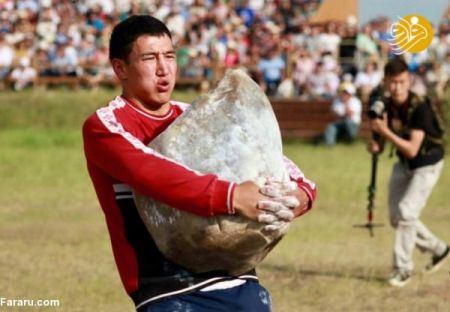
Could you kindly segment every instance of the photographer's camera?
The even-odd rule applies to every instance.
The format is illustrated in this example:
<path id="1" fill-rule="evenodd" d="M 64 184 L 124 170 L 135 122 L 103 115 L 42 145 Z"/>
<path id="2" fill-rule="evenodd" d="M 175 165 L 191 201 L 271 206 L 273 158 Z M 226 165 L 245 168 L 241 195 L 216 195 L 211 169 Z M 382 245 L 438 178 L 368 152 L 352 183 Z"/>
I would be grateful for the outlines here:
<path id="1" fill-rule="evenodd" d="M 377 119 L 375 118 L 383 119 L 383 115 L 385 111 L 385 107 L 386 109 L 384 102 L 380 100 L 377 100 L 373 102 L 373 103 L 369 108 L 368 115 L 370 119 Z"/>

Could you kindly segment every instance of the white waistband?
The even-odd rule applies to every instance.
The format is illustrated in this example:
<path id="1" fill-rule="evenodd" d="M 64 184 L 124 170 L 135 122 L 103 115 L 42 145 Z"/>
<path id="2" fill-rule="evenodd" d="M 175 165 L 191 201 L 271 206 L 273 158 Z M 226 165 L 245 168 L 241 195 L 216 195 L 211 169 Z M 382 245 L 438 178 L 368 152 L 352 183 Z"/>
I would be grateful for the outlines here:
<path id="1" fill-rule="evenodd" d="M 234 280 L 229 280 L 218 282 L 204 288 L 200 289 L 201 292 L 205 292 L 222 289 L 226 289 L 236 287 L 245 283 L 246 283 L 246 280 L 240 279 L 232 279 Z"/>

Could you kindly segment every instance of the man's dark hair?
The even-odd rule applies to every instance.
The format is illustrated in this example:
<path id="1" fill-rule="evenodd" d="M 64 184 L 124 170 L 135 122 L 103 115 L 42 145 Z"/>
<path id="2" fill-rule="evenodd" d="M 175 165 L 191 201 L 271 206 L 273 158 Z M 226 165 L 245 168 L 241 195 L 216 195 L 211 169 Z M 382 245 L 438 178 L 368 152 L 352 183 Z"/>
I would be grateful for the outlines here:
<path id="1" fill-rule="evenodd" d="M 116 58 L 121 59 L 126 61 L 132 49 L 133 44 L 141 35 L 148 35 L 158 37 L 166 35 L 171 39 L 171 33 L 164 23 L 154 17 L 147 15 L 136 15 L 130 17 L 116 25 L 113 30 L 111 35 L 109 49 L 109 56 L 110 60 Z"/>
<path id="2" fill-rule="evenodd" d="M 407 63 L 401 58 L 396 58 L 389 60 L 384 69 L 384 76 L 387 77 L 391 77 L 396 76 L 405 72 L 408 72 L 409 70 Z"/>

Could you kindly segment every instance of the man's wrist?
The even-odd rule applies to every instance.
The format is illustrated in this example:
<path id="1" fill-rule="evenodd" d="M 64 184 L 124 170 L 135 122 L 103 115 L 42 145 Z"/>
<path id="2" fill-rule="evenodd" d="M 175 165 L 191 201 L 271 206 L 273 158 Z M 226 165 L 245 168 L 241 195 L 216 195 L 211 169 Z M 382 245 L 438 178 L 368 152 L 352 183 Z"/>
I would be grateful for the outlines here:
<path id="1" fill-rule="evenodd" d="M 299 185 L 299 187 L 298 188 L 305 193 L 308 199 L 308 203 L 307 204 L 308 208 L 311 208 L 314 200 L 314 197 L 310 189 L 304 185 Z"/>
<path id="2" fill-rule="evenodd" d="M 308 205 L 310 208 L 313 204 L 316 198 L 317 193 L 316 192 L 316 188 L 314 187 L 309 183 L 308 183 L 302 179 L 303 180 L 297 181 L 296 180 L 298 188 L 304 192 L 308 198 Z"/>
<path id="3" fill-rule="evenodd" d="M 395 142 L 396 138 L 400 138 L 389 128 L 387 128 L 386 131 L 382 132 L 381 135 L 383 138 L 395 144 Z"/>

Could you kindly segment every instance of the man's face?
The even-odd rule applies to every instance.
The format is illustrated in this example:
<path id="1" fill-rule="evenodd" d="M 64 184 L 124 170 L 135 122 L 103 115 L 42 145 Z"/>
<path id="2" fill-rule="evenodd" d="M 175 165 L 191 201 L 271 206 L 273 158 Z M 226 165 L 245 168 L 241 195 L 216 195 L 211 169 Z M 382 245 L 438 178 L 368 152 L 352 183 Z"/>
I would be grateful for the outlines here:
<path id="1" fill-rule="evenodd" d="M 345 103 L 349 102 L 350 98 L 351 100 L 352 95 L 349 93 L 345 91 L 341 91 L 340 95 L 341 97 L 341 101 Z"/>
<path id="2" fill-rule="evenodd" d="M 118 75 L 122 82 L 125 94 L 134 97 L 139 100 L 145 105 L 153 108 L 157 108 L 169 102 L 175 84 L 177 67 L 176 60 L 176 55 L 170 38 L 165 35 L 158 37 L 143 35 L 138 38 L 133 44 L 131 53 L 129 54 L 127 62 L 123 62 L 123 69 Z"/>
<path id="3" fill-rule="evenodd" d="M 410 73 L 406 71 L 395 76 L 387 77 L 385 81 L 386 87 L 390 94 L 393 100 L 396 105 L 401 105 L 405 103 L 408 97 L 408 93 L 411 85 L 411 78 Z"/>

